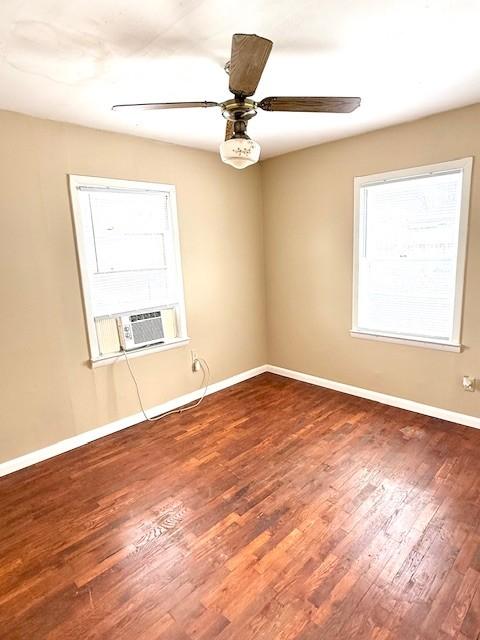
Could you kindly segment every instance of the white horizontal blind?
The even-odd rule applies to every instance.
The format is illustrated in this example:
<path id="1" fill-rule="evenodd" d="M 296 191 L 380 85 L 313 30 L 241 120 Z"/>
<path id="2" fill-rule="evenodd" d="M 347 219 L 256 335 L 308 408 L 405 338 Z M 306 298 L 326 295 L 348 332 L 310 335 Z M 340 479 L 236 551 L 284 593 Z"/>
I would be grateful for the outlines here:
<path id="1" fill-rule="evenodd" d="M 361 186 L 359 192 L 358 267 L 357 279 L 357 330 L 394 336 L 445 341 L 453 340 L 462 191 L 463 169 L 428 175 L 422 175 Z"/>
<path id="2" fill-rule="evenodd" d="M 82 213 L 82 228 L 84 237 L 85 269 L 87 273 L 89 287 L 91 312 L 96 317 L 134 311 L 178 302 L 178 282 L 168 192 L 81 187 L 79 196 Z"/>

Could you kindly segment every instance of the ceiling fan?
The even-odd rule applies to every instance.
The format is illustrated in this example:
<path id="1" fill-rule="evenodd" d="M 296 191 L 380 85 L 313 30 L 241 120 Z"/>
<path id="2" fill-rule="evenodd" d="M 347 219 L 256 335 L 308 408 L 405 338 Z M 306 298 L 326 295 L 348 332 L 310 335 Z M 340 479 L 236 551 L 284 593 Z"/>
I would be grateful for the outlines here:
<path id="1" fill-rule="evenodd" d="M 225 140 L 220 146 L 220 154 L 223 161 L 240 170 L 258 161 L 260 153 L 260 145 L 249 138 L 246 132 L 248 120 L 255 116 L 258 108 L 267 111 L 310 112 L 350 113 L 360 105 L 360 97 L 268 97 L 258 102 L 251 99 L 258 85 L 273 45 L 271 40 L 252 34 L 233 34 L 230 61 L 226 63 L 225 70 L 229 75 L 229 90 L 235 97 L 220 103 L 209 101 L 130 104 L 114 105 L 112 110 L 134 109 L 147 110 L 207 107 L 220 107 L 227 122 Z"/>

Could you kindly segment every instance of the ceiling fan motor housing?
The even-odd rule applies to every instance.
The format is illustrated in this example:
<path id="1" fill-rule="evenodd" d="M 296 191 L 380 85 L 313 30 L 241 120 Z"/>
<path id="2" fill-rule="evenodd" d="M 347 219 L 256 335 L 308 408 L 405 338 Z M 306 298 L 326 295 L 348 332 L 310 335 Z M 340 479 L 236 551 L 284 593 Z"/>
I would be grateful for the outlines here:
<path id="1" fill-rule="evenodd" d="M 231 130 L 231 137 L 235 139 L 250 139 L 246 132 L 248 120 L 256 115 L 256 104 L 253 100 L 236 98 L 222 103 L 222 112 L 224 117 L 233 124 L 233 128 Z"/>
<path id="2" fill-rule="evenodd" d="M 256 107 L 256 102 L 250 99 L 243 99 L 235 97 L 236 98 L 223 102 L 221 105 L 223 115 L 226 119 L 233 120 L 239 120 L 237 119 L 247 120 L 252 118 L 257 114 Z"/>

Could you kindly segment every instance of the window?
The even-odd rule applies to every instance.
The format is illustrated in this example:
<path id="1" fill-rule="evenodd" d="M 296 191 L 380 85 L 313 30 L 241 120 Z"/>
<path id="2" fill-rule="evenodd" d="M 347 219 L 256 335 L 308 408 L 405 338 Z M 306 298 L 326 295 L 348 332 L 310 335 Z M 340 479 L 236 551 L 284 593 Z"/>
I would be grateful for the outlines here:
<path id="1" fill-rule="evenodd" d="M 124 349 L 139 353 L 184 344 L 187 338 L 178 233 L 175 202 L 175 188 L 171 185 L 99 178 L 71 175 L 70 185 L 91 358 L 93 363 L 115 357 Z"/>
<path id="2" fill-rule="evenodd" d="M 464 271 L 472 158 L 365 177 L 355 178 L 355 212 L 353 336 L 381 339 L 459 351 Z"/>

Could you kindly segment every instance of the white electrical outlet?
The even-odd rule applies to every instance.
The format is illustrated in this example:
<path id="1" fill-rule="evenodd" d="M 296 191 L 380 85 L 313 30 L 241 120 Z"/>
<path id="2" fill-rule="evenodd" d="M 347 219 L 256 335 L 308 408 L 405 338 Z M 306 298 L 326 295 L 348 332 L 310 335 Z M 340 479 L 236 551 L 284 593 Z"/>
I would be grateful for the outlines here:
<path id="1" fill-rule="evenodd" d="M 476 384 L 476 380 L 474 377 L 468 376 L 463 376 L 462 384 L 465 391 L 474 392 L 475 390 Z"/>
<path id="2" fill-rule="evenodd" d="M 196 351 L 191 350 L 192 364 L 192 372 L 198 372 L 201 370 L 201 366 L 200 361 L 196 352 Z"/>

